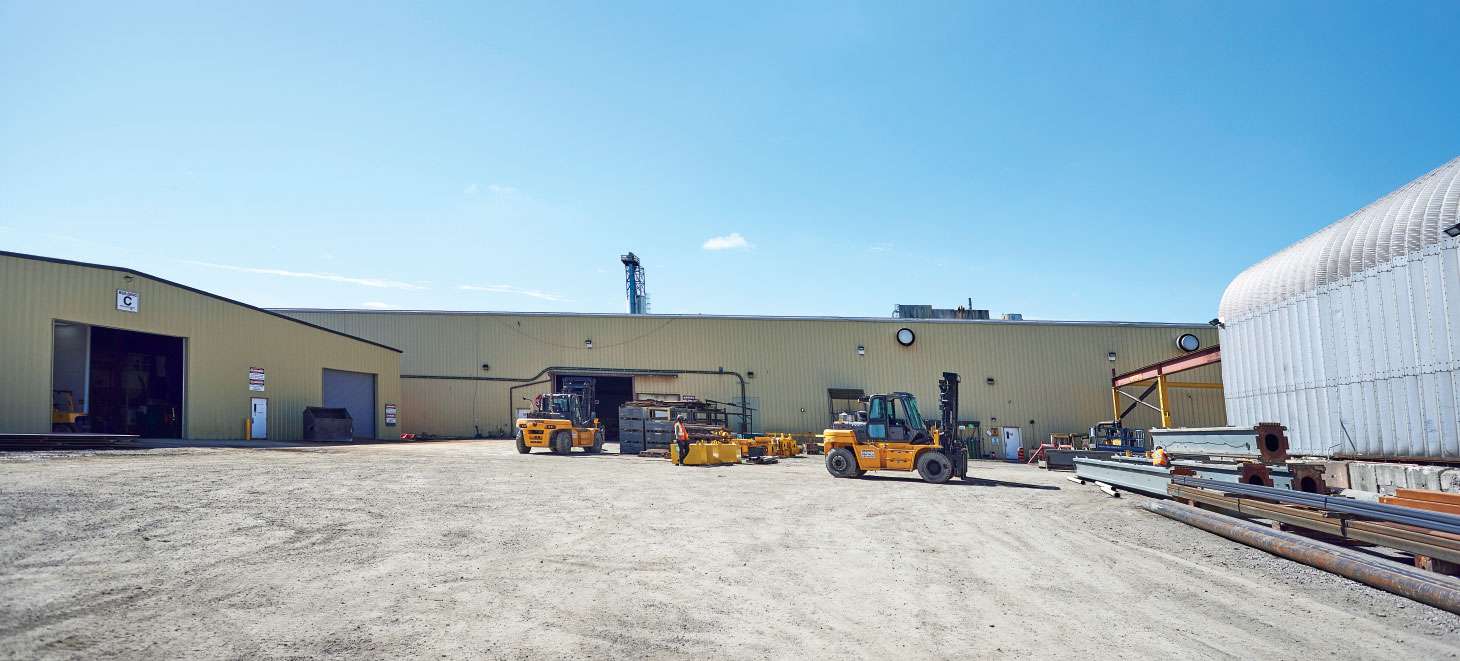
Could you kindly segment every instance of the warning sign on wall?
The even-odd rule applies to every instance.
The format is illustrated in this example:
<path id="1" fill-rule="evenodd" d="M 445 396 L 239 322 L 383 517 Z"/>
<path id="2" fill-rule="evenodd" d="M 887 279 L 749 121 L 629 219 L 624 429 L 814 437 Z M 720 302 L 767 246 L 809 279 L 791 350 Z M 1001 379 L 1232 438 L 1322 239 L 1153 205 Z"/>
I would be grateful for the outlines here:
<path id="1" fill-rule="evenodd" d="M 265 390 L 265 369 L 257 367 L 249 367 L 249 390 L 254 391 L 261 392 Z"/>
<path id="2" fill-rule="evenodd" d="M 388 402 L 385 406 L 385 424 L 388 426 L 395 426 L 397 423 L 397 406 Z"/>

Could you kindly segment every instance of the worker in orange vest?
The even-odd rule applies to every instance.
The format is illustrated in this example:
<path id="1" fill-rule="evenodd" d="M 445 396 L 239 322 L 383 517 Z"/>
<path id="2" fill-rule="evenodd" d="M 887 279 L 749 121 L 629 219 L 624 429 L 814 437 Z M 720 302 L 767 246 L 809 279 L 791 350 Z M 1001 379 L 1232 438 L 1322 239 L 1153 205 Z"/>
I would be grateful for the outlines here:
<path id="1" fill-rule="evenodd" d="M 1152 466 L 1170 466 L 1169 456 L 1168 455 L 1162 446 L 1157 446 L 1152 454 Z"/>
<path id="2" fill-rule="evenodd" d="M 674 430 L 676 442 L 678 450 L 678 465 L 685 465 L 689 446 L 689 436 L 685 423 L 686 419 L 685 415 L 680 414 L 677 418 L 674 424 Z"/>

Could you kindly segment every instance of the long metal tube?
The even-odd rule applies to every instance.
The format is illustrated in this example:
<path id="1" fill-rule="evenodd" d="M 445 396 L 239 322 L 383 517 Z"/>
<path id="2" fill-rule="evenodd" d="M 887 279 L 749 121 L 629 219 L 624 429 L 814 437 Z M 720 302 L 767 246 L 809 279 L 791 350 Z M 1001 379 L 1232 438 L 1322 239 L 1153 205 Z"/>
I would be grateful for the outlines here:
<path id="1" fill-rule="evenodd" d="M 1382 521 L 1416 526 L 1454 534 L 1460 534 L 1460 516 L 1399 506 L 1365 502 L 1351 499 L 1254 485 L 1232 483 L 1182 476 L 1173 476 L 1172 483 L 1233 494 L 1237 494 L 1288 503 L 1305 505 L 1336 512 L 1345 513 Z"/>
<path id="2" fill-rule="evenodd" d="M 1198 478 L 1180 477 L 1176 481 L 1180 484 L 1304 505 L 1386 521 L 1435 529 L 1460 535 L 1460 516 L 1405 507 L 1360 501 L 1347 498 L 1269 488 L 1259 485 L 1222 483 Z"/>
<path id="3" fill-rule="evenodd" d="M 1168 501 L 1149 501 L 1144 504 L 1146 509 L 1172 519 L 1280 556 L 1349 578 L 1356 581 L 1460 615 L 1460 582 L 1440 575 L 1426 576 L 1400 571 L 1401 566 L 1349 550 L 1272 529 L 1233 517 L 1209 513 L 1194 507 Z"/>

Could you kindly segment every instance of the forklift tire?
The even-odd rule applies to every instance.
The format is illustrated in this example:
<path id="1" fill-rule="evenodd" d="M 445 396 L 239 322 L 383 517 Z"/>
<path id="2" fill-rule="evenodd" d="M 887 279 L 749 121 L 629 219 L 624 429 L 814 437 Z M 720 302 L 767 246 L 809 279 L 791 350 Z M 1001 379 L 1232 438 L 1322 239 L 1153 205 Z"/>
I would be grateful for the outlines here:
<path id="1" fill-rule="evenodd" d="M 917 458 L 917 470 L 922 479 L 929 483 L 940 484 L 947 483 L 954 473 L 952 460 L 940 452 L 934 451 L 927 451 Z"/>
<path id="2" fill-rule="evenodd" d="M 530 454 L 532 449 L 526 445 L 523 432 L 520 428 L 515 435 L 516 450 L 521 454 Z"/>
<path id="3" fill-rule="evenodd" d="M 564 430 L 555 432 L 551 439 L 551 446 L 553 454 L 567 455 L 571 453 L 572 445 L 572 432 Z"/>
<path id="4" fill-rule="evenodd" d="M 600 429 L 595 434 L 593 444 L 584 450 L 590 454 L 598 454 L 602 452 L 604 437 L 603 431 Z"/>
<path id="5" fill-rule="evenodd" d="M 854 453 L 849 448 L 839 448 L 826 455 L 825 464 L 828 471 L 832 476 L 840 478 L 849 478 L 860 477 L 861 472 L 858 468 Z"/>

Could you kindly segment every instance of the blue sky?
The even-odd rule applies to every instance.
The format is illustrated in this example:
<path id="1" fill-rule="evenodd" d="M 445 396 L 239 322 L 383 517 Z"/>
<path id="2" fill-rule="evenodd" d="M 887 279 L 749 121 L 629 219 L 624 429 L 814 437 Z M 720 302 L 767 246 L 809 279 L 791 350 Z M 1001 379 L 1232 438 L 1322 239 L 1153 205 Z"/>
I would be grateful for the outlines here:
<path id="1" fill-rule="evenodd" d="M 1455 65 L 1460 3 L 1149 2 L 1011 3 L 216 3 L 48 3 L 0 1 L 0 249 L 124 265 L 264 306 L 617 312 L 625 309 L 619 254 L 633 250 L 643 258 L 655 313 L 886 316 L 895 303 L 960 304 L 1040 318 L 1202 321 L 1213 317 L 1223 288 L 1244 267 L 1460 154 L 1460 72 Z"/>

